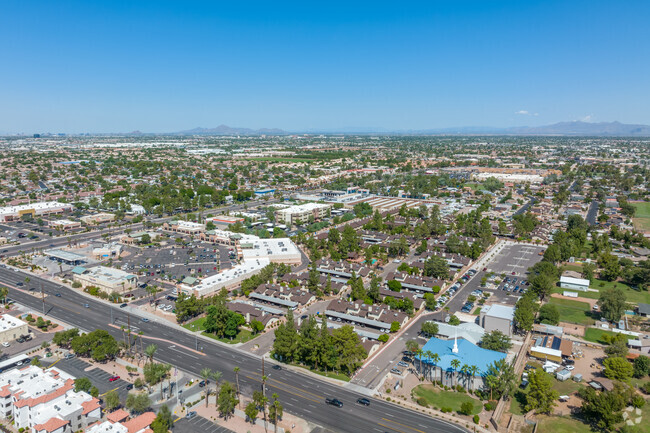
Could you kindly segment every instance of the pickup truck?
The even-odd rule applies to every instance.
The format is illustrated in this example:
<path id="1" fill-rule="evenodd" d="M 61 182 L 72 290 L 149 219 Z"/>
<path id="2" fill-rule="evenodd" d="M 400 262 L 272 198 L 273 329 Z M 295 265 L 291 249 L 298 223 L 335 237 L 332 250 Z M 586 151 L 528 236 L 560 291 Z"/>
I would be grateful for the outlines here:
<path id="1" fill-rule="evenodd" d="M 325 401 L 328 404 L 336 406 L 340 408 L 343 407 L 343 403 L 339 400 L 335 398 L 326 398 Z"/>

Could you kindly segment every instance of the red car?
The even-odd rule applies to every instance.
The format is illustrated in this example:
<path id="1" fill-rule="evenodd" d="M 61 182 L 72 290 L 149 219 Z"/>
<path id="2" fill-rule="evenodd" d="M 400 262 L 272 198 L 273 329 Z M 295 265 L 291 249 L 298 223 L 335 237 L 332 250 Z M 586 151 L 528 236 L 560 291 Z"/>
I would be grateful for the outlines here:
<path id="1" fill-rule="evenodd" d="M 113 382 L 118 380 L 119 378 L 120 380 L 120 376 L 114 375 L 116 376 L 112 376 L 109 378 L 109 382 Z"/>

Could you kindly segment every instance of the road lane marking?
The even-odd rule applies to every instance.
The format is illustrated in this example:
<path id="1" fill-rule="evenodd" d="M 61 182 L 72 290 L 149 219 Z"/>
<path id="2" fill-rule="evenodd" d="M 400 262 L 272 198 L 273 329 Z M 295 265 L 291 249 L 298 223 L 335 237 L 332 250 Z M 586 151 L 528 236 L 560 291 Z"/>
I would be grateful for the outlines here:
<path id="1" fill-rule="evenodd" d="M 309 397 L 300 394 L 288 389 L 286 389 L 280 386 L 276 385 L 272 385 L 267 382 L 265 386 L 272 386 L 284 391 L 301 398 L 307 400 L 317 403 L 321 403 L 324 401 L 322 400 L 315 400 Z M 260 383 L 263 382 L 259 379 L 246 375 L 244 377 Z M 305 392 L 303 391 L 296 391 L 299 392 Z"/>
<path id="2" fill-rule="evenodd" d="M 405 427 L 411 430 L 421 433 L 425 433 L 425 432 L 416 428 L 400 423 L 396 421 L 390 420 L 386 418 L 382 418 L 382 420 L 384 420 L 388 422 L 396 424 L 400 426 Z"/>

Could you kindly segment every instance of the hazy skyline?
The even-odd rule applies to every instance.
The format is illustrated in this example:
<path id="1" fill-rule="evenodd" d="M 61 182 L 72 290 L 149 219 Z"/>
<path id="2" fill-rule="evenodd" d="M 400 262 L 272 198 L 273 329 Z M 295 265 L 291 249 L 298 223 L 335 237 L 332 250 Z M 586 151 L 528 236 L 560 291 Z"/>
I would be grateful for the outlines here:
<path id="1" fill-rule="evenodd" d="M 519 1 L 373 2 L 329 2 L 320 5 L 309 2 L 168 2 L 6 1 L 0 7 L 1 68 L 0 73 L 0 132 L 168 132 L 224 124 L 236 127 L 326 130 L 373 127 L 388 130 L 428 129 L 462 126 L 533 126 L 573 120 L 650 124 L 650 55 L 649 3 L 640 1 L 567 1 L 523 2 Z"/>

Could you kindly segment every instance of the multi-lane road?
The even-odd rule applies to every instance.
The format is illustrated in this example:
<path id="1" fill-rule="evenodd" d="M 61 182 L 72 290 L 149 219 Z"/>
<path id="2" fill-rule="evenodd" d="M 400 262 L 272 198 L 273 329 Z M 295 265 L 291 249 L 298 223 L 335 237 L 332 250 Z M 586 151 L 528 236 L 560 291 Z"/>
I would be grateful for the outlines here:
<path id="1" fill-rule="evenodd" d="M 224 380 L 235 382 L 234 367 L 240 367 L 239 382 L 244 394 L 251 395 L 253 390 L 261 388 L 262 374 L 267 376 L 267 393 L 277 393 L 286 410 L 332 432 L 439 433 L 465 430 L 449 423 L 373 398 L 369 407 L 357 405 L 356 400 L 360 395 L 353 391 L 292 369 L 275 369 L 267 363 L 262 373 L 262 358 L 207 339 L 199 338 L 160 320 L 145 322 L 141 321 L 137 311 L 129 307 L 122 309 L 88 297 L 55 282 L 5 268 L 0 268 L 0 283 L 11 288 L 9 298 L 36 311 L 41 311 L 43 306 L 41 298 L 29 293 L 17 284 L 30 277 L 30 287 L 43 287 L 45 294 L 45 312 L 48 317 L 58 319 L 83 330 L 106 329 L 118 339 L 123 339 L 120 327 L 129 324 L 138 332 L 143 332 L 145 343 L 155 343 L 158 347 L 155 358 L 160 362 L 169 363 L 197 376 L 203 368 L 208 367 L 222 372 Z M 345 404 L 340 408 L 325 404 L 325 397 L 336 397 Z M 52 296 L 60 292 L 61 297 Z"/>

